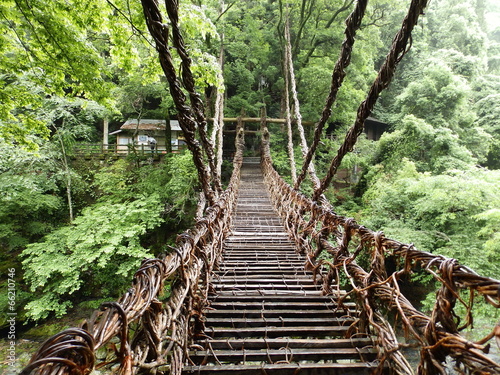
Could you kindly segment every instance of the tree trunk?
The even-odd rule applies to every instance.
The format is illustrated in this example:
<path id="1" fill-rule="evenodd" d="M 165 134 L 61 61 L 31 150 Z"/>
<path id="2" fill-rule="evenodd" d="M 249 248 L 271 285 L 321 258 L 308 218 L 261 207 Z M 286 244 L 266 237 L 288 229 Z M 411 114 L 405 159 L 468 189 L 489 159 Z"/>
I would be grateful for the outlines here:
<path id="1" fill-rule="evenodd" d="M 72 190 L 71 192 L 72 184 L 71 175 L 68 164 L 67 160 L 66 149 L 64 145 L 64 142 L 60 133 L 54 124 L 53 126 L 58 136 L 60 144 L 62 153 L 63 164 L 65 173 L 66 181 L 66 192 L 68 204 L 69 213 L 69 217 L 70 223 L 74 221 L 72 202 Z M 64 118 L 63 123 L 64 125 Z"/>
<path id="2" fill-rule="evenodd" d="M 289 47 L 290 45 L 288 38 L 289 34 L 288 30 L 289 24 L 288 14 L 285 23 L 285 36 L 284 63 L 285 89 L 284 98 L 285 102 L 286 126 L 288 138 L 287 148 L 290 164 L 290 169 L 292 182 L 294 186 L 297 180 L 297 175 L 294 152 L 293 139 L 292 129 L 291 122 L 291 114 L 289 98 L 289 93 L 290 89 L 289 80 L 290 75 L 289 72 L 289 63 L 288 65 L 289 56 L 291 52 Z"/>
<path id="3" fill-rule="evenodd" d="M 166 123 L 165 138 L 165 145 L 166 153 L 169 154 L 172 152 L 172 144 L 171 146 L 172 133 L 170 121 L 170 116 L 168 112 L 169 111 L 167 111 L 165 119 Z"/>
<path id="4" fill-rule="evenodd" d="M 108 141 L 109 126 L 109 122 L 107 118 L 104 118 L 103 123 L 103 147 L 106 151 L 108 148 L 109 139 Z"/>

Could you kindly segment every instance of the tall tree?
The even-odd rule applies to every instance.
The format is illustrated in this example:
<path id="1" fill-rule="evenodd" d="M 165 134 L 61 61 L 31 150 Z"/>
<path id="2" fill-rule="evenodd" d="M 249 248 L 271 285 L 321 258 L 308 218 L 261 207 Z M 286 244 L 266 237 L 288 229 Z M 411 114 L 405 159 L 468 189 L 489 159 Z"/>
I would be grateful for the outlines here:
<path id="1" fill-rule="evenodd" d="M 36 143 L 31 140 L 30 135 L 37 134 L 46 138 L 49 134 L 45 123 L 36 116 L 31 109 L 41 106 L 40 97 L 54 96 L 91 99 L 108 106 L 112 106 L 111 89 L 113 85 L 110 78 L 114 67 L 130 66 L 134 51 L 127 39 L 134 36 L 137 28 L 131 30 L 132 17 L 136 23 L 137 9 L 129 8 L 128 18 L 118 16 L 114 17 L 115 10 L 105 2 L 93 1 L 83 3 L 76 1 L 42 1 L 10 0 L 0 3 L 0 33 L 4 43 L 0 43 L 0 89 L 3 105 L 0 114 L 0 135 L 10 142 L 16 142 L 36 147 Z M 135 44 L 144 42 L 143 38 L 135 37 Z M 127 9 L 123 3 L 123 9 Z"/>

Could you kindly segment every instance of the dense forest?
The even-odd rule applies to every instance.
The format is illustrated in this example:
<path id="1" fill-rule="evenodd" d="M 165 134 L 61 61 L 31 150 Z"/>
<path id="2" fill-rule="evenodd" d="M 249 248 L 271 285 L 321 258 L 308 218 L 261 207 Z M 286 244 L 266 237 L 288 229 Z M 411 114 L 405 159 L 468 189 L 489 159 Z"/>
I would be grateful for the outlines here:
<path id="1" fill-rule="evenodd" d="M 168 252 L 177 234 L 192 224 L 200 188 L 190 152 L 168 154 L 159 161 L 132 154 L 126 158 L 81 158 L 73 152 L 79 144 L 103 142 L 104 120 L 116 131 L 127 118 L 170 119 L 177 115 L 139 1 L 7 0 L 0 2 L 0 234 L 2 289 L 6 289 L 6 271 L 15 267 L 18 286 L 17 301 L 24 322 L 42 322 L 49 317 L 61 317 L 76 308 L 97 308 L 103 299 L 114 299 L 126 289 L 141 259 Z M 453 257 L 486 276 L 500 277 L 500 4 L 494 0 L 433 0 L 413 33 L 411 50 L 406 53 L 388 90 L 382 94 L 371 116 L 387 126 L 379 140 L 362 138 L 341 165 L 344 173 L 326 193 L 338 213 L 355 218 L 361 224 L 427 251 Z M 270 117 L 285 118 L 286 84 L 284 76 L 285 24 L 290 24 L 291 53 L 302 119 L 318 122 L 330 88 L 331 75 L 344 37 L 344 21 L 355 4 L 355 0 L 194 0 L 181 2 L 181 29 L 189 49 L 197 89 L 203 96 L 206 116 L 214 116 L 217 93 L 224 92 L 224 116 L 259 116 L 263 106 Z M 384 59 L 409 3 L 393 0 L 371 0 L 358 33 L 350 65 L 327 124 L 314 162 L 321 178 L 356 116 L 357 110 Z M 285 131 L 278 125 L 271 128 L 273 159 L 282 176 L 289 179 L 291 170 Z M 295 163 L 299 169 L 302 163 L 299 134 L 294 129 Z M 314 128 L 306 125 L 306 138 L 312 139 Z M 311 184 L 302 185 L 303 193 L 311 194 Z M 7 304 L 7 294 L 2 294 L 2 306 Z"/>

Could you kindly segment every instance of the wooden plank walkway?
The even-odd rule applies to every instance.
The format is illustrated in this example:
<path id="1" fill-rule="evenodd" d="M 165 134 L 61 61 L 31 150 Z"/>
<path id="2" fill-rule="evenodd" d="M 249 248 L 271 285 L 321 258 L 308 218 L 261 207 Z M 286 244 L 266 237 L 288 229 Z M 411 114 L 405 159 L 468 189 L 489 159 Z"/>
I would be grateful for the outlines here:
<path id="1" fill-rule="evenodd" d="M 195 342 L 205 350 L 190 351 L 190 365 L 184 367 L 183 374 L 370 374 L 376 367 L 376 352 L 370 339 L 366 337 L 345 338 L 346 331 L 357 315 L 354 303 L 344 303 L 343 308 L 337 308 L 336 297 L 321 295 L 320 287 L 313 284 L 311 274 L 304 270 L 304 260 L 295 250 L 269 200 L 260 169 L 258 158 L 245 158 L 242 168 L 241 183 L 231 236 L 226 240 L 224 248 L 224 261 L 212 281 L 215 291 L 211 298 L 211 309 L 207 313 L 206 332 L 208 338 Z"/>

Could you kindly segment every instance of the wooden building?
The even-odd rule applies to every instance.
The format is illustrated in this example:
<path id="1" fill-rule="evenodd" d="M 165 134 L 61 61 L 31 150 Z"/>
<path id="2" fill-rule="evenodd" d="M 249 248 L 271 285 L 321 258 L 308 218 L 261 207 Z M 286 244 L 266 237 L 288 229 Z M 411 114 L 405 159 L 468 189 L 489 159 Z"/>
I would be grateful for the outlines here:
<path id="1" fill-rule="evenodd" d="M 375 118 L 370 116 L 365 120 L 364 127 L 364 131 L 368 139 L 371 140 L 378 141 L 382 135 L 384 133 L 388 130 L 389 126 L 388 124 L 378 120 Z"/>
<path id="2" fill-rule="evenodd" d="M 118 130 L 108 135 L 116 135 L 116 148 L 117 152 L 127 152 L 132 143 L 141 148 L 145 148 L 149 147 L 149 137 L 153 137 L 156 141 L 156 150 L 159 152 L 165 151 L 167 139 L 166 128 L 166 120 L 150 119 L 141 119 L 138 123 L 138 119 L 128 119 Z M 171 129 L 170 140 L 172 151 L 177 151 L 185 145 L 184 138 L 181 129 L 177 120 L 170 120 L 170 127 Z M 132 141 L 135 133 L 135 142 Z"/>

